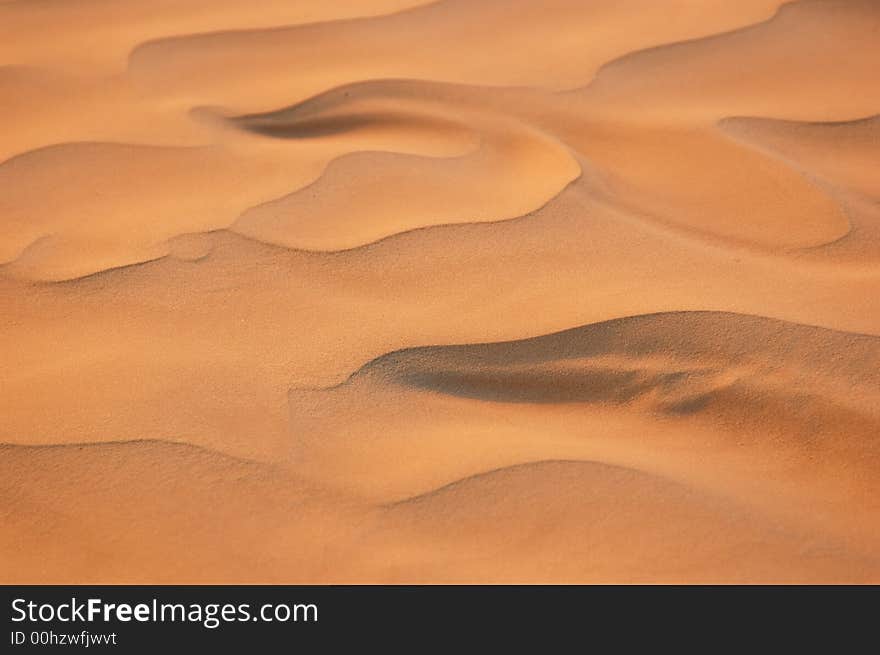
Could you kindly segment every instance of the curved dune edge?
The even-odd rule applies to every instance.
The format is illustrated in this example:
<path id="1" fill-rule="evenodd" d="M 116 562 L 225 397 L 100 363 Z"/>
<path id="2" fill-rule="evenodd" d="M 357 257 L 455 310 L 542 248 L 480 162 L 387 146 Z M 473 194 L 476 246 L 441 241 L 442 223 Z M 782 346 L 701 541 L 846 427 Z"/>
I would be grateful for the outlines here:
<path id="1" fill-rule="evenodd" d="M 620 384 L 585 390 L 583 398 L 576 394 L 583 380 L 569 374 L 592 359 L 614 356 L 640 361 L 662 353 L 685 360 L 721 367 L 732 364 L 747 366 L 749 358 L 759 362 L 769 370 L 808 367 L 817 377 L 846 379 L 848 395 L 864 386 L 880 388 L 880 374 L 873 365 L 880 352 L 880 337 L 792 323 L 764 317 L 724 312 L 698 311 L 680 311 L 627 317 L 568 329 L 556 333 L 519 340 L 493 343 L 433 346 L 405 349 L 383 355 L 366 364 L 353 374 L 344 385 L 372 379 L 430 391 L 503 402 L 559 402 L 632 400 L 634 396 L 602 395 L 620 390 Z M 515 375 L 532 371 L 542 372 L 547 365 L 558 366 L 558 373 L 568 387 L 538 384 L 518 391 L 504 376 L 507 371 Z M 816 360 L 824 349 L 840 353 L 823 370 Z M 662 369 L 662 360 L 654 365 Z"/>
<path id="2" fill-rule="evenodd" d="M 878 561 L 851 551 L 835 539 L 780 524 L 735 503 L 644 472 L 592 462 L 545 461 L 484 472 L 422 496 L 370 509 L 310 489 L 282 470 L 229 458 L 181 444 L 143 441 L 84 447 L 75 445 L 44 447 L 0 446 L 1 511 L 16 537 L 5 531 L 0 550 L 11 567 L 0 572 L 5 584 L 34 579 L 33 573 L 20 579 L 21 571 L 39 561 L 40 580 L 110 583 L 182 580 L 189 582 L 340 582 L 565 581 L 569 582 L 854 581 L 877 579 Z M 328 564 L 317 553 L 334 554 L 338 559 Z"/>
<path id="3" fill-rule="evenodd" d="M 598 134 L 601 150 L 594 150 L 590 165 L 605 174 L 610 183 L 592 191 L 596 197 L 645 222 L 698 241 L 720 245 L 731 250 L 747 250 L 754 253 L 789 258 L 820 249 L 847 237 L 852 229 L 852 222 L 843 199 L 798 165 L 756 150 L 749 144 L 740 143 L 712 125 L 685 128 L 633 130 L 629 133 L 613 131 Z M 676 143 L 677 157 L 670 159 L 664 145 L 671 139 Z M 858 264 L 838 257 L 837 263 Z M 793 222 L 799 226 L 797 230 L 790 229 Z"/>
<path id="4" fill-rule="evenodd" d="M 513 338 L 616 316 L 674 308 L 717 307 L 872 334 L 877 328 L 868 299 L 876 295 L 876 277 L 741 259 L 668 241 L 660 252 L 648 238 L 621 241 L 607 235 L 606 226 L 633 228 L 621 215 L 590 206 L 587 212 L 566 192 L 536 220 L 424 230 L 389 239 L 360 250 L 330 255 L 296 253 L 227 233 L 208 234 L 204 257 L 194 245 L 191 253 L 52 286 L 2 278 L 9 366 L 3 396 L 8 439 L 21 435 L 44 441 L 61 432 L 79 440 L 183 435 L 202 444 L 253 443 L 252 428 L 258 425 L 268 443 L 283 439 L 286 389 L 299 384 L 322 385 L 339 381 L 373 356 L 408 345 Z M 583 232 L 581 215 L 588 214 L 591 243 L 562 238 Z M 59 342 L 70 344 L 70 357 L 60 361 L 52 357 Z M 107 402 L 129 408 L 125 414 L 107 416 Z M 32 398 L 34 366 L 44 395 Z M 115 326 L 110 334 L 100 330 L 97 316 Z M 156 404 L 169 385 L 180 392 Z M 529 325 L 522 324 L 523 308 L 531 308 Z M 142 382 L 134 386 L 126 382 L 132 375 Z M 28 329 L 29 320 L 41 326 L 39 330 Z M 183 316 L 189 329 L 179 329 Z M 603 297 L 601 305 L 586 301 Z"/>
<path id="5" fill-rule="evenodd" d="M 557 0 L 537 6 L 528 2 L 506 3 L 445 0 L 386 16 L 268 30 L 256 30 L 178 37 L 141 44 L 129 56 L 128 73 L 144 83 L 172 94 L 183 79 L 218 104 L 230 104 L 223 99 L 235 95 L 239 102 L 257 92 L 271 105 L 280 103 L 283 84 L 267 84 L 267 80 L 283 80 L 295 88 L 295 95 L 302 99 L 326 89 L 360 79 L 420 77 L 421 70 L 432 69 L 432 78 L 448 82 L 497 86 L 539 86 L 556 90 L 579 87 L 588 82 L 603 63 L 629 52 L 731 29 L 766 19 L 781 4 L 775 0 L 748 0 L 734 6 L 718 1 L 710 13 L 685 1 L 670 7 L 642 0 L 622 9 L 618 3 L 585 3 L 568 0 Z M 287 73 L 291 65 L 316 73 L 295 78 Z M 559 46 L 546 54 L 541 44 L 555 38 Z M 653 29 L 625 29 L 634 19 Z M 225 69 L 223 82 L 208 73 L 221 66 Z M 377 39 L 383 39 L 385 47 L 375 52 L 370 46 Z M 589 39 L 578 38 L 586 28 L 594 35 Z M 677 21 L 667 20 L 670 10 L 677 11 Z M 175 76 L 168 75 L 168 67 L 173 62 Z M 460 30 L 462 23 L 470 26 L 466 33 Z M 252 70 L 262 71 L 259 77 L 252 76 Z"/>
<path id="6" fill-rule="evenodd" d="M 104 72 L 113 72 L 124 68 L 131 50 L 141 43 L 158 38 L 167 38 L 170 30 L 179 33 L 206 33 L 245 28 L 270 28 L 279 25 L 306 24 L 390 14 L 428 3 L 432 0 L 374 0 L 371 4 L 343 0 L 328 4 L 291 3 L 284 0 L 263 1 L 258 12 L 233 0 L 188 0 L 169 2 L 136 0 L 115 4 L 111 22 L 106 13 L 107 3 L 100 0 L 87 0 L 70 7 L 61 3 L 50 12 L 37 10 L 12 0 L 0 12 L 0 25 L 9 26 L 0 45 L 0 57 L 24 60 L 33 65 L 73 68 L 84 66 Z M 83 49 L 80 40 L 87 33 L 91 47 Z"/>
<path id="7" fill-rule="evenodd" d="M 0 578 L 5 583 L 44 580 L 99 583 L 179 581 L 276 581 L 295 574 L 294 557 L 280 570 L 272 549 L 283 548 L 283 533 L 276 528 L 282 515 L 303 517 L 308 511 L 314 518 L 310 527 L 318 529 L 321 516 L 308 508 L 312 494 L 293 477 L 274 467 L 241 460 L 188 445 L 153 440 L 93 445 L 60 445 L 48 447 L 0 446 L 2 475 L 2 510 L 5 528 L 0 535 L 4 566 L 0 567 Z M 305 530 L 297 539 L 305 544 L 309 536 Z"/>
<path id="8" fill-rule="evenodd" d="M 874 115 L 851 120 L 826 122 L 816 121 L 809 122 L 753 117 L 730 117 L 719 122 L 719 127 L 728 134 L 770 155 L 778 158 L 826 188 L 846 211 L 851 226 L 845 235 L 827 244 L 802 252 L 801 256 L 825 257 L 847 264 L 855 262 L 876 262 L 880 245 L 880 179 L 874 172 L 880 167 L 880 153 L 875 145 L 880 137 L 880 116 Z"/>
<path id="9" fill-rule="evenodd" d="M 189 234 L 229 229 L 254 239 L 298 250 L 329 252 L 356 248 L 396 234 L 437 225 L 502 221 L 526 215 L 546 204 L 580 175 L 580 167 L 566 148 L 555 139 L 517 121 L 434 102 L 374 109 L 372 115 L 355 101 L 343 102 L 342 111 L 316 112 L 311 107 L 324 101 L 321 97 L 300 107 L 229 120 L 240 129 L 280 140 L 247 157 L 238 145 L 177 149 L 102 143 L 63 144 L 20 155 L 0 165 L 0 179 L 18 190 L 11 200 L 10 224 L 22 233 L 8 240 L 0 257 L 7 271 L 20 277 L 60 281 L 160 258 L 172 251 L 170 240 Z M 330 132 L 315 134 L 312 124 L 286 118 L 304 112 L 334 125 Z M 73 168 L 74 183 L 61 187 L 53 185 L 54 173 L 61 167 Z M 313 154 L 303 163 L 299 144 L 284 145 L 284 140 L 309 138 L 316 142 L 307 147 Z M 258 182 L 238 191 L 228 183 L 244 174 L 257 175 Z M 217 185 L 212 202 L 190 192 L 193 186 Z M 468 132 L 479 135 L 474 148 L 463 148 Z M 147 193 L 152 186 L 166 189 L 161 199 Z M 129 199 L 136 196 L 149 199 L 131 207 Z M 120 215 L 128 227 L 121 238 Z M 373 85 L 365 85 L 369 102 Z"/>
<path id="10" fill-rule="evenodd" d="M 416 348 L 399 351 L 371 361 L 339 386 L 316 390 L 294 389 L 289 395 L 294 461 L 303 461 L 314 479 L 376 498 L 417 495 L 488 469 L 547 459 L 587 459 L 655 473 L 754 508 L 762 513 L 840 538 L 859 552 L 869 553 L 879 545 L 870 526 L 879 516 L 880 449 L 873 436 L 880 428 L 880 376 L 875 365 L 880 359 L 880 339 L 757 317 L 713 312 L 677 312 L 625 318 L 514 342 Z M 387 453 L 410 463 L 406 468 L 388 467 Z M 827 351 L 839 354 L 832 360 L 822 359 Z M 846 480 L 833 472 L 849 470 Z"/>
<path id="11" fill-rule="evenodd" d="M 876 429 L 880 374 L 875 367 L 880 339 L 756 317 L 712 312 L 677 312 L 625 318 L 519 341 L 409 349 L 374 359 L 338 388 L 290 392 L 292 429 L 301 441 L 293 458 L 273 465 L 233 458 L 187 444 L 152 441 L 41 446 L 4 446 L 0 463 L 10 525 L 16 526 L 16 541 L 1 544 L 25 570 L 38 557 L 49 580 L 64 578 L 110 582 L 164 579 L 262 581 L 460 581 L 464 580 L 673 581 L 873 581 L 880 573 L 871 527 L 878 517 Z M 674 409 L 640 385 L 633 396 L 632 376 L 608 376 L 608 371 L 633 370 L 633 362 L 654 372 L 649 382 L 685 399 Z M 79 563 L 41 546 L 19 547 L 48 533 L 78 544 Z M 350 560 L 351 570 L 315 566 L 314 553 L 328 545 Z M 425 463 L 435 472 L 446 467 L 452 479 L 412 494 L 412 481 L 431 484 Z M 196 577 L 185 553 L 196 550 L 212 565 Z M 295 556 L 279 561 L 275 549 L 290 539 L 302 545 Z M 238 524 L 235 538 L 216 539 L 217 524 Z M 497 424 L 504 405 L 518 405 L 507 428 Z M 830 350 L 841 356 L 817 367 L 817 354 Z M 750 413 L 762 432 L 751 434 L 742 412 Z M 705 373 L 728 380 L 726 386 L 706 385 Z M 345 419 L 347 434 L 337 433 L 332 416 Z M 474 441 L 488 423 L 496 426 L 492 434 Z M 656 416 L 657 400 L 671 422 Z M 129 557 L 144 562 L 135 575 Z M 416 434 L 418 457 L 408 450 Z M 725 441 L 737 439 L 736 456 Z M 728 394 L 738 384 L 745 397 Z M 599 379 L 590 369 L 600 362 Z"/>
<path id="12" fill-rule="evenodd" d="M 800 578 L 865 580 L 877 577 L 878 563 L 874 557 L 848 552 L 836 540 L 802 534 L 791 526 L 783 526 L 740 505 L 693 488 L 640 471 L 594 462 L 572 461 L 542 461 L 485 472 L 422 495 L 390 505 L 381 521 L 382 528 L 397 528 L 415 538 L 416 544 L 404 550 L 401 559 L 416 563 L 427 549 L 448 553 L 443 581 L 452 582 L 484 577 L 512 582 L 536 579 L 606 582 L 735 581 L 781 581 Z M 723 560 L 736 564 L 718 566 Z"/>
<path id="13" fill-rule="evenodd" d="M 306 187 L 324 174 L 326 164 L 340 156 L 339 146 L 325 153 L 319 151 L 296 168 L 279 168 L 279 162 L 291 162 L 291 157 L 272 153 L 250 161 L 240 153 L 215 147 L 199 148 L 159 148 L 118 144 L 65 144 L 25 154 L 0 165 L 0 182 L 8 182 L 14 190 L 10 195 L 9 232 L 0 255 L 4 267 L 12 273 L 32 279 L 69 280 L 110 269 L 150 261 L 169 254 L 171 240 L 196 232 L 210 232 L 229 227 L 250 207 L 267 199 L 287 194 L 292 187 Z M 242 174 L 242 167 L 257 175 L 265 173 L 260 182 L 238 191 L 228 183 Z M 191 192 L 192 186 L 219 185 L 216 198 L 208 202 Z M 414 149 L 416 153 L 449 155 L 448 146 L 438 154 L 435 145 L 424 147 L 403 144 L 403 151 Z M 60 168 L 70 171 L 71 184 L 60 186 L 53 183 Z M 165 188 L 162 196 L 150 195 L 149 188 Z M 133 205 L 133 199 L 142 195 L 146 199 Z M 116 155 L 125 155 L 123 164 Z"/>
<path id="14" fill-rule="evenodd" d="M 239 129 L 274 139 L 300 141 L 406 121 L 433 126 L 455 125 L 473 130 L 479 135 L 479 148 L 452 159 L 404 157 L 388 153 L 353 153 L 332 161 L 320 178 L 308 187 L 244 212 L 231 227 L 233 231 L 261 241 L 312 252 L 328 252 L 352 249 L 409 231 L 459 223 L 492 223 L 525 216 L 548 203 L 582 174 L 580 166 L 563 143 L 533 127 L 468 104 L 466 89 L 422 82 L 387 80 L 340 87 L 287 108 L 265 113 L 234 117 L 228 120 Z"/>
<path id="15" fill-rule="evenodd" d="M 870 3 L 852 2 L 833 12 L 825 2 L 755 3 L 730 12 L 776 14 L 732 31 L 701 33 L 696 41 L 660 43 L 605 64 L 592 84 L 563 98 L 543 88 L 545 97 L 506 110 L 552 147 L 557 140 L 574 151 L 612 183 L 610 196 L 620 207 L 665 224 L 742 247 L 840 265 L 871 263 L 877 210 L 870 199 L 843 197 L 803 176 L 803 170 L 716 137 L 710 126 L 729 113 L 785 115 L 779 106 L 794 97 L 760 86 L 750 98 L 772 98 L 773 107 L 748 103 L 741 93 L 733 99 L 717 88 L 692 98 L 678 87 L 699 76 L 728 78 L 733 54 L 748 44 L 755 58 L 777 60 L 779 54 L 803 47 L 803 34 L 830 25 L 838 37 L 825 52 L 832 61 L 840 59 L 839 43 L 859 48 L 877 15 Z M 345 250 L 428 224 L 505 220 L 537 209 L 576 176 L 577 161 L 533 159 L 532 167 L 514 167 L 493 182 L 493 196 L 482 196 L 475 188 L 454 198 L 437 190 L 461 187 L 434 170 L 402 174 L 389 165 L 382 183 L 407 190 L 384 207 L 371 201 L 372 213 L 300 201 L 310 196 L 291 194 L 316 180 L 329 160 L 358 149 L 350 144 L 331 155 L 320 155 L 321 163 L 273 155 L 253 166 L 253 152 L 218 167 L 208 160 L 212 173 L 190 177 L 190 171 L 203 169 L 206 162 L 179 161 L 176 177 L 194 186 L 230 190 L 229 181 L 249 177 L 251 192 L 240 198 L 219 197 L 214 207 L 200 207 L 184 189 L 167 194 L 172 205 L 153 209 L 130 200 L 92 207 L 86 215 L 67 216 L 72 203 L 65 198 L 52 198 L 56 211 L 28 209 L 28 202 L 14 197 L 14 225 L 25 224 L 24 233 L 3 246 L 0 258 L 8 262 L 39 239 L 39 249 L 28 248 L 27 258 L 7 270 L 30 279 L 71 279 L 102 270 L 155 259 L 168 251 L 167 239 L 183 234 L 227 228 L 243 215 L 233 228 L 256 239 L 311 251 Z M 303 105 L 332 92 L 327 87 L 348 89 L 371 83 L 367 74 L 324 79 L 303 95 L 270 76 L 255 94 L 267 101 L 258 107 L 237 106 L 239 111 L 260 110 L 301 98 Z M 167 113 L 178 102 L 160 90 L 155 108 L 130 107 L 141 121 L 162 125 L 153 136 L 160 141 L 217 140 L 212 128 L 195 129 Z M 388 16 L 301 27 L 334 32 L 348 25 L 373 25 L 379 32 L 402 21 L 418 23 L 441 7 L 431 4 Z M 371 181 L 379 168 L 369 163 L 345 170 L 310 191 L 326 191 L 338 202 L 339 176 L 362 180 L 362 189 L 381 201 L 393 196 Z M 228 57 L 224 44 L 229 36 L 233 52 L 245 34 L 212 34 L 194 39 L 213 43 L 206 57 Z M 128 105 L 142 97 L 124 88 L 104 98 L 100 84 L 84 97 Z M 591 9 L 560 3 L 579 20 L 597 10 L 604 19 L 616 20 L 616 9 Z M 654 79 L 660 87 L 638 88 L 644 102 L 630 103 L 632 77 Z M 282 185 L 272 172 L 295 164 L 299 181 Z M 537 119 L 548 112 L 561 122 L 555 131 L 522 119 Z M 121 216 L 134 224 L 132 232 L 121 238 L 113 224 Z M 423 78 L 414 71 L 378 68 L 375 77 L 402 75 Z M 860 71 L 833 77 L 842 86 L 857 84 Z M 465 160 L 448 169 L 476 182 Z M 199 98 L 202 104 L 237 105 L 208 94 Z M 474 92 L 469 104 L 491 104 L 485 91 Z M 94 188 L 93 192 L 118 198 L 126 196 L 118 189 Z M 55 215 L 55 230 L 38 229 L 43 217 Z M 843 92 L 839 95 L 871 105 L 873 97 Z M 671 135 L 678 156 L 670 159 L 664 151 Z M 515 162 L 509 148 L 499 152 L 498 162 Z M 446 82 L 479 85 L 480 80 L 452 77 Z M 412 199 L 423 201 L 417 212 L 405 213 Z M 439 3 L 454 12 L 466 10 L 457 3 Z M 106 119 L 110 132 L 127 127 Z M 162 177 L 152 186 L 175 187 Z M 12 188 L 27 186 L 26 181 L 10 179 Z M 495 10 L 486 6 L 476 12 L 487 17 Z M 671 88 L 675 107 L 664 106 Z M 518 199 L 507 198 L 506 189 L 514 189 Z M 534 174 L 556 168 L 558 175 Z M 849 112 L 835 109 L 833 120 Z M 718 107 L 701 104 L 714 97 Z M 134 188 L 132 196 L 151 197 Z M 69 228 L 86 234 L 64 235 Z M 719 20 L 740 19 L 721 13 Z M 192 110 L 192 97 L 181 100 Z M 614 103 L 626 98 L 626 108 Z M 599 129 L 590 123 L 605 120 Z M 797 220 L 799 230 L 788 229 Z"/>
<path id="16" fill-rule="evenodd" d="M 743 116 L 772 116 L 791 120 L 814 121 L 853 120 L 876 112 L 880 102 L 880 91 L 863 84 L 880 61 L 880 53 L 873 47 L 880 10 L 872 0 L 797 0 L 779 3 L 774 15 L 765 20 L 732 31 L 632 52 L 605 64 L 591 83 L 574 93 L 586 93 L 602 112 L 619 111 L 638 85 L 638 95 L 644 103 L 639 112 L 643 117 L 664 118 L 675 121 L 718 118 L 721 114 Z M 736 73 L 748 65 L 751 74 L 740 79 Z M 864 57 L 852 58 L 853 51 L 862 53 Z M 736 84 L 727 83 L 733 78 L 738 79 Z"/>
<path id="17" fill-rule="evenodd" d="M 765 116 L 804 121 L 835 121 L 855 119 L 876 112 L 880 98 L 861 84 L 880 61 L 872 44 L 880 15 L 871 1 L 833 2 L 807 0 L 782 4 L 769 20 L 725 33 L 638 51 L 605 64 L 590 84 L 566 95 L 581 107 L 584 116 L 602 125 L 596 135 L 570 135 L 565 139 L 582 152 L 599 136 L 601 149 L 592 161 L 619 179 L 613 194 L 615 201 L 650 220 L 743 246 L 798 256 L 850 265 L 847 255 L 855 253 L 857 262 L 870 261 L 874 238 L 872 233 L 864 234 L 867 245 L 862 244 L 862 229 L 850 236 L 852 214 L 868 213 L 862 224 L 873 224 L 876 212 L 817 183 L 798 165 L 793 166 L 713 134 L 715 125 L 726 116 Z M 849 66 L 853 50 L 863 54 L 856 67 Z M 754 72 L 740 80 L 743 69 Z M 835 89 L 831 103 L 829 87 Z M 847 243 L 838 253 L 838 243 Z"/>

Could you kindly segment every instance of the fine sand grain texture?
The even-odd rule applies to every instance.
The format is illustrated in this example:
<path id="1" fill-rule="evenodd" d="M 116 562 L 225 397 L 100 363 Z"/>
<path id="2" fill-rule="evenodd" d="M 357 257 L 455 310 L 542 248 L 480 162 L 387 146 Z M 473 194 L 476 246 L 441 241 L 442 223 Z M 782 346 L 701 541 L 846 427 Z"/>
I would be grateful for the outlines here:
<path id="1" fill-rule="evenodd" d="M 0 14 L 0 583 L 440 583 L 461 582 L 880 583 L 880 3 L 875 0 L 436 0 L 6 0 Z"/>

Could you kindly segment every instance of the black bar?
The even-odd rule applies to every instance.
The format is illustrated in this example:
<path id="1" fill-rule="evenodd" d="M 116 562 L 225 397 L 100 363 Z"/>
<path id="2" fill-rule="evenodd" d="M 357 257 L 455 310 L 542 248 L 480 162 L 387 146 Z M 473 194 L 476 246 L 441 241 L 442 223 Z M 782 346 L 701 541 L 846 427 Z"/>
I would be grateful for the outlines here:
<path id="1" fill-rule="evenodd" d="M 256 652 L 295 652 L 299 647 L 336 648 L 354 642 L 421 648 L 477 636 L 495 643 L 570 639 L 614 638 L 618 646 L 651 634 L 656 636 L 693 635 L 695 630 L 713 627 L 729 638 L 756 630 L 795 631 L 795 637 L 835 622 L 847 638 L 876 624 L 879 587 L 755 587 L 471 586 L 57 586 L 0 586 L 7 628 L 0 651 L 10 653 L 72 647 L 80 650 L 83 636 L 116 643 L 92 643 L 85 652 L 206 652 L 210 649 Z M 89 621 L 89 599 L 100 599 L 94 614 Z M 187 615 L 185 621 L 179 611 L 174 605 L 183 605 Z M 165 605 L 164 620 L 158 620 L 161 605 Z M 236 608 L 222 615 L 224 605 Z M 77 606 L 79 615 L 70 617 Z M 240 610 L 247 604 L 247 616 Z M 77 644 L 69 643 L 77 635 Z"/>

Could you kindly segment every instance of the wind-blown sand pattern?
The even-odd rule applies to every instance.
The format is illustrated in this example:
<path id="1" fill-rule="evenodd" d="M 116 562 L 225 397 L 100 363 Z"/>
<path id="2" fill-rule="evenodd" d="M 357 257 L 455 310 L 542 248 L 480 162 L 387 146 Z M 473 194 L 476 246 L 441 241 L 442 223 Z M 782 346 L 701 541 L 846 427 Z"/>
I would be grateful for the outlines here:
<path id="1" fill-rule="evenodd" d="M 0 14 L 0 582 L 60 583 L 629 582 L 880 582 L 880 3 L 873 0 L 625 0 L 380 0 L 239 2 L 230 0 L 6 0 Z"/>

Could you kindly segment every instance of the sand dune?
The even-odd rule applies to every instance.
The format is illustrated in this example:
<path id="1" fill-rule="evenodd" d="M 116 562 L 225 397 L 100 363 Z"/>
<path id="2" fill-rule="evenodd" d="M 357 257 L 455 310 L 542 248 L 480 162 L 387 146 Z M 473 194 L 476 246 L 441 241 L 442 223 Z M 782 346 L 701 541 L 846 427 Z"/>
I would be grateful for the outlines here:
<path id="1" fill-rule="evenodd" d="M 399 580 L 411 578 L 410 570 L 426 559 L 443 562 L 442 572 L 433 574 L 451 582 L 486 579 L 510 582 L 541 580 L 564 582 L 577 578 L 608 582 L 634 581 L 667 582 L 717 580 L 717 564 L 720 559 L 737 563 L 724 578 L 729 581 L 750 581 L 757 577 L 774 582 L 813 580 L 859 580 L 857 571 L 876 570 L 876 562 L 805 534 L 755 516 L 748 509 L 660 477 L 618 467 L 586 462 L 542 462 L 485 473 L 395 505 L 380 523 L 380 529 L 403 533 L 413 544 L 397 551 L 401 563 L 392 570 Z M 634 534 L 642 546 L 633 549 Z"/>
<path id="2" fill-rule="evenodd" d="M 335 161 L 316 182 L 306 189 L 252 209 L 240 216 L 232 229 L 253 238 L 304 250 L 341 250 L 366 244 L 394 234 L 433 225 L 497 221 L 519 217 L 541 207 L 581 174 L 580 167 L 567 149 L 554 138 L 496 112 L 486 113 L 466 104 L 444 85 L 400 83 L 346 87 L 281 111 L 235 118 L 236 126 L 269 137 L 299 142 L 334 135 L 354 136 L 371 131 L 390 133 L 400 130 L 426 132 L 444 142 L 450 129 L 472 130 L 479 140 L 473 150 L 461 156 L 447 159 L 406 156 L 384 152 L 358 152 Z M 433 102 L 423 100 L 424 92 L 432 93 Z"/>
<path id="3" fill-rule="evenodd" d="M 598 1 L 367 0 L 242 3 L 235 0 L 16 0 L 0 3 L 0 428 L 0 582 L 878 582 L 880 576 L 880 190 L 879 4 L 870 0 Z"/>
<path id="4" fill-rule="evenodd" d="M 587 91 L 603 111 L 630 104 L 627 99 L 637 86 L 641 102 L 638 111 L 669 120 L 692 120 L 717 114 L 759 116 L 811 121 L 851 120 L 875 113 L 880 94 L 875 85 L 865 85 L 880 61 L 875 39 L 880 17 L 880 7 L 872 0 L 801 0 L 781 4 L 775 14 L 767 20 L 724 33 L 632 53 L 604 66 L 593 85 Z"/>
<path id="5" fill-rule="evenodd" d="M 323 475 L 334 484 L 366 494 L 408 495 L 488 469 L 533 461 L 576 458 L 612 463 L 660 474 L 714 494 L 732 497 L 774 515 L 839 533 L 855 544 L 870 542 L 867 554 L 877 548 L 878 447 L 873 438 L 880 428 L 876 396 L 880 381 L 875 363 L 880 355 L 880 339 L 741 315 L 697 312 L 660 314 L 616 320 L 522 341 L 403 350 L 372 361 L 341 385 L 322 390 L 292 390 L 290 396 L 294 460 L 312 475 Z M 411 466 L 395 468 L 388 465 L 388 453 L 403 454 Z M 821 356 L 826 351 L 839 353 L 831 362 Z M 850 474 L 840 479 L 841 466 Z"/>
<path id="6" fill-rule="evenodd" d="M 822 256 L 831 256 L 843 264 L 861 261 L 876 261 L 880 247 L 880 175 L 875 174 L 880 164 L 880 117 L 873 116 L 851 121 L 829 122 L 804 122 L 741 118 L 725 119 L 721 125 L 724 130 L 779 158 L 834 199 L 845 213 L 850 226 L 845 235 L 824 247 L 822 252 L 812 254 Z"/>
<path id="7" fill-rule="evenodd" d="M 169 30 L 187 33 L 206 33 L 226 30 L 268 28 L 276 26 L 329 21 L 389 13 L 428 3 L 415 0 L 338 0 L 332 3 L 310 3 L 273 0 L 261 2 L 259 13 L 251 7 L 236 0 L 130 0 L 122 3 L 111 0 L 88 0 L 72 3 L 61 0 L 45 0 L 36 3 L 11 0 L 0 11 L 0 23 L 3 27 L 0 54 L 4 58 L 35 66 L 52 66 L 79 71 L 84 67 L 102 73 L 117 72 L 124 68 L 131 49 L 148 40 L 165 37 Z M 84 40 L 92 47 L 83 48 Z"/>
<path id="8" fill-rule="evenodd" d="M 758 576 L 768 581 L 859 581 L 865 571 L 876 571 L 876 560 L 851 552 L 833 539 L 802 532 L 757 515 L 749 508 L 654 475 L 593 462 L 543 462 L 488 471 L 426 494 L 379 506 L 368 506 L 316 491 L 281 470 L 172 443 L 132 442 L 89 447 L 69 446 L 42 448 L 2 447 L 4 550 L 10 553 L 7 582 L 103 582 L 120 579 L 137 582 L 211 582 L 222 567 L 225 580 L 234 582 L 303 580 L 404 582 L 424 578 L 446 582 L 502 581 L 509 582 L 590 580 L 675 582 L 718 580 L 718 560 L 737 563 L 722 580 L 749 581 Z M 78 490 L 74 504 L 63 500 L 72 486 Z M 633 534 L 639 534 L 641 546 L 633 549 Z"/>
<path id="9" fill-rule="evenodd" d="M 766 0 L 748 0 L 733 7 L 723 2 L 710 2 L 711 10 L 692 0 L 677 0 L 662 6 L 648 0 L 585 3 L 574 0 L 553 0 L 536 4 L 527 0 L 443 0 L 389 15 L 258 30 L 238 30 L 191 35 L 174 34 L 139 45 L 129 56 L 129 71 L 137 81 L 167 94 L 198 93 L 212 104 L 225 104 L 233 98 L 236 106 L 256 107 L 253 98 L 301 99 L 336 86 L 363 79 L 413 78 L 503 86 L 538 86 L 557 90 L 585 85 L 603 63 L 634 50 L 701 36 L 748 25 L 770 15 L 778 3 Z M 291 76 L 291 65 L 299 72 Z"/>
<path id="10" fill-rule="evenodd" d="M 265 465 L 229 457 L 183 444 L 155 441 L 109 443 L 100 446 L 72 445 L 31 448 L 15 446 L 1 446 L 3 517 L 4 583 L 58 581 L 70 583 L 103 582 L 117 580 L 206 582 L 215 579 L 217 567 L 225 568 L 224 578 L 234 581 L 271 580 L 284 575 L 277 567 L 277 550 L 291 535 L 291 529 L 273 530 L 269 525 L 298 516 L 314 530 L 321 521 L 334 522 L 324 511 L 311 508 L 314 493 L 288 474 Z M 224 550 L 230 524 L 235 525 L 235 548 Z M 307 559 L 306 530 L 296 536 Z M 296 555 L 285 548 L 289 567 Z M 71 503 L 70 490 L 77 499 Z"/>

